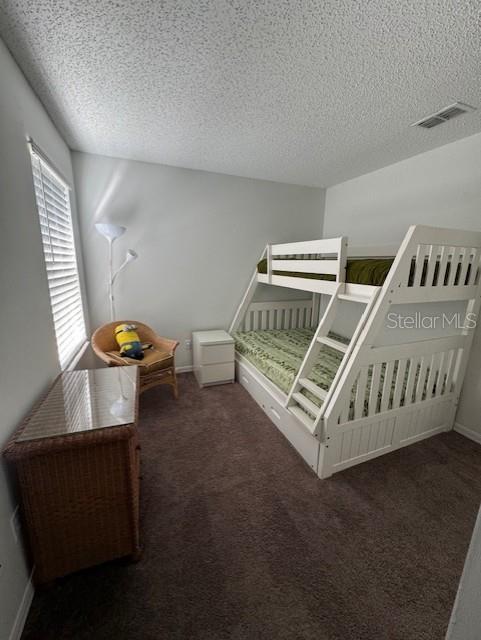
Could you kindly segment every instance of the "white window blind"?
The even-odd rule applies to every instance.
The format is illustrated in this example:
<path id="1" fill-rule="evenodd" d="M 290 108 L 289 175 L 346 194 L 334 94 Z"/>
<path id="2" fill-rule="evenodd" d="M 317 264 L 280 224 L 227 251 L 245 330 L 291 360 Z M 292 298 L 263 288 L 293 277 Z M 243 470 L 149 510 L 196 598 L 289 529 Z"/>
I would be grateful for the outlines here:
<path id="1" fill-rule="evenodd" d="M 49 289 L 51 306 L 55 329 L 60 366 L 63 370 L 67 366 L 86 340 L 86 332 L 72 224 L 69 188 L 42 156 L 36 150 L 35 146 L 31 145 L 31 159 L 37 207 L 39 216 Z"/>

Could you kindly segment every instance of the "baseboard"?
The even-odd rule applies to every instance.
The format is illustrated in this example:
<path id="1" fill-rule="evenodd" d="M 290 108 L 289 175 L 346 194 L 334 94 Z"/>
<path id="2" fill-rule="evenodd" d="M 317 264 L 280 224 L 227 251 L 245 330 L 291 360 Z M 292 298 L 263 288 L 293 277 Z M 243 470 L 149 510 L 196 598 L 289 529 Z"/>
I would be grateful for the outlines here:
<path id="1" fill-rule="evenodd" d="M 9 636 L 9 640 L 20 640 L 27 617 L 34 595 L 34 589 L 32 580 L 33 570 L 25 588 L 21 603 L 20 603 L 15 620 Z"/>
<path id="2" fill-rule="evenodd" d="M 464 436 L 480 444 L 481 444 L 481 434 L 460 424 L 461 423 L 454 423 L 454 430 Z"/>
<path id="3" fill-rule="evenodd" d="M 176 367 L 176 373 L 181 373 L 192 372 L 193 370 L 193 366 L 191 365 L 186 365 L 188 366 L 184 366 Z"/>

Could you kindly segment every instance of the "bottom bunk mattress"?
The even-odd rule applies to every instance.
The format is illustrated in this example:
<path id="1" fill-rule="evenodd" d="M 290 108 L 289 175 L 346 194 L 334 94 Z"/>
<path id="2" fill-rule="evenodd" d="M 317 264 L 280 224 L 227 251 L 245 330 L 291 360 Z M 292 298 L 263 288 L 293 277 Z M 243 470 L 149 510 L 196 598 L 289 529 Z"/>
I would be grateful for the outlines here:
<path id="1" fill-rule="evenodd" d="M 288 393 L 314 335 L 314 329 L 290 329 L 284 330 L 237 331 L 233 333 L 237 352 L 243 356 L 271 381 L 285 393 Z M 323 345 L 318 360 L 308 378 L 327 391 L 341 363 L 343 354 L 333 348 Z M 318 405 L 322 402 L 311 394 L 306 393 L 312 401 Z M 347 343 L 348 339 L 335 335 L 337 340 Z"/>
<path id="2" fill-rule="evenodd" d="M 233 333 L 237 352 L 243 356 L 280 389 L 288 394 L 314 334 L 313 329 L 291 329 L 289 330 L 269 330 L 238 332 Z M 327 391 L 331 385 L 343 357 L 342 353 L 326 345 L 322 345 L 317 362 L 308 378 L 322 388 Z M 442 379 L 438 381 L 439 373 L 435 374 L 429 397 L 436 395 L 437 386 L 441 384 L 441 393 L 445 393 L 448 380 L 447 373 L 444 373 Z M 410 403 L 414 403 L 422 367 L 416 361 L 411 391 Z M 400 397 L 399 406 L 404 406 L 407 388 L 409 371 L 413 361 L 409 359 L 405 370 Z M 391 388 L 386 409 L 392 408 L 399 363 L 396 360 L 392 374 Z M 372 365 L 368 370 L 363 412 L 361 417 L 368 415 L 370 386 L 372 377 Z M 378 414 L 380 410 L 385 371 L 385 364 L 380 370 L 378 399 L 374 412 Z M 423 379 L 423 387 L 420 400 L 426 400 L 430 367 L 426 368 Z M 322 404 L 321 400 L 305 389 L 301 389 L 302 393 L 318 406 Z M 353 420 L 355 389 L 354 385 L 350 405 L 349 419 Z M 349 340 L 331 332 L 329 336 L 348 345 Z"/>

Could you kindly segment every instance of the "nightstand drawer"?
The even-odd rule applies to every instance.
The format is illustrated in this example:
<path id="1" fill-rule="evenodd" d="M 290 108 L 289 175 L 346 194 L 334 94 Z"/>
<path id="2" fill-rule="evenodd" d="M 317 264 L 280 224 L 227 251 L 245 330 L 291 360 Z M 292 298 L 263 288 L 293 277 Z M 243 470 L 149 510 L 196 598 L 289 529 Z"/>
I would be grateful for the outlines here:
<path id="1" fill-rule="evenodd" d="M 235 375 L 234 366 L 234 362 L 229 363 L 201 365 L 195 372 L 199 383 L 203 385 L 222 382 L 228 382 L 234 380 Z"/>
<path id="2" fill-rule="evenodd" d="M 217 363 L 231 363 L 234 359 L 234 344 L 223 344 L 217 345 L 200 345 L 200 364 L 205 365 Z"/>

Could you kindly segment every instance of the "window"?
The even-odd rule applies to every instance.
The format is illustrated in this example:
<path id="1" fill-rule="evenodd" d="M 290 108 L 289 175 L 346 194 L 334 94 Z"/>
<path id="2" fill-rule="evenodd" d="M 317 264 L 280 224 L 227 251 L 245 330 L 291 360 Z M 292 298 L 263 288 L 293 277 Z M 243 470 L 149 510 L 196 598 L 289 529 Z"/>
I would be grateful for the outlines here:
<path id="1" fill-rule="evenodd" d="M 37 207 L 39 216 L 50 297 L 60 365 L 62 369 L 66 368 L 86 340 L 86 332 L 72 224 L 69 187 L 54 170 L 33 144 L 30 144 L 31 160 Z"/>

